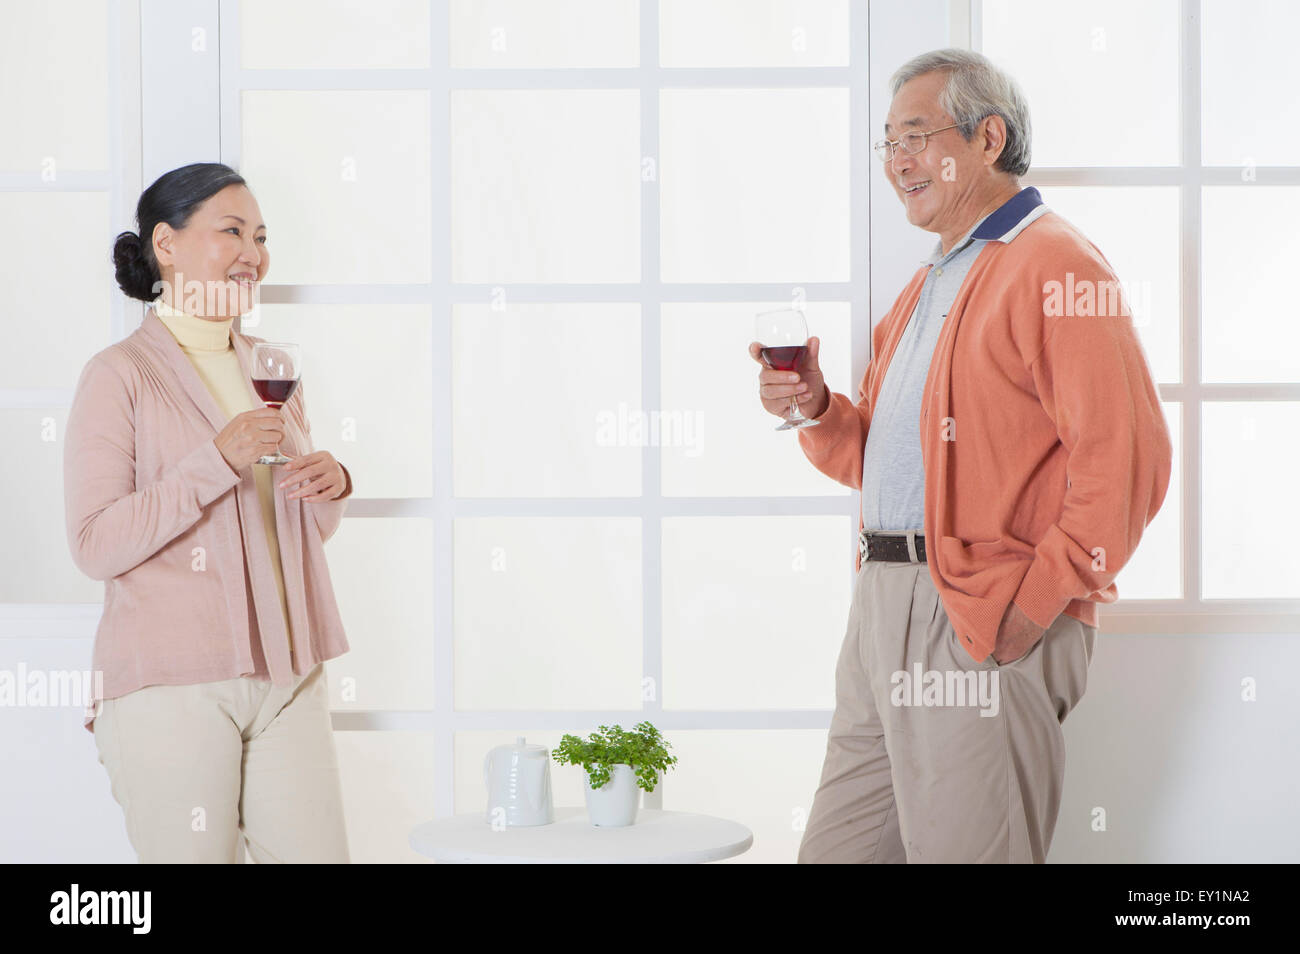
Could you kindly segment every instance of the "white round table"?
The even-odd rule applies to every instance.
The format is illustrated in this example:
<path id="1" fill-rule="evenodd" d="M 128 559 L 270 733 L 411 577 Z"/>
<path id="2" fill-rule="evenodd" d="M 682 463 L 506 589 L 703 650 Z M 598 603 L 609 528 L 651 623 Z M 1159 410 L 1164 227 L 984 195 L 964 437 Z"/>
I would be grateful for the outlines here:
<path id="1" fill-rule="evenodd" d="M 469 863 L 699 863 L 719 860 L 743 853 L 752 845 L 752 833 L 746 826 L 725 819 L 697 814 L 639 808 L 634 825 L 612 828 L 592 826 L 583 807 L 555 807 L 555 821 L 547 826 L 492 828 L 481 811 L 423 823 L 412 830 L 408 840 L 413 849 L 440 862 Z"/>

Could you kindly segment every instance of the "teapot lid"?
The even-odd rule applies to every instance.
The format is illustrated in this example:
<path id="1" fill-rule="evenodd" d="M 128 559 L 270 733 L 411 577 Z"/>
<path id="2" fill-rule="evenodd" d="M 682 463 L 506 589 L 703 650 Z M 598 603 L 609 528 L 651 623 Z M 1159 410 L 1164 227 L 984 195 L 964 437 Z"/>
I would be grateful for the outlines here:
<path id="1" fill-rule="evenodd" d="M 527 744 L 524 736 L 518 736 L 513 746 L 508 746 L 515 754 L 526 757 L 546 757 L 548 753 L 547 747 L 539 744 Z"/>

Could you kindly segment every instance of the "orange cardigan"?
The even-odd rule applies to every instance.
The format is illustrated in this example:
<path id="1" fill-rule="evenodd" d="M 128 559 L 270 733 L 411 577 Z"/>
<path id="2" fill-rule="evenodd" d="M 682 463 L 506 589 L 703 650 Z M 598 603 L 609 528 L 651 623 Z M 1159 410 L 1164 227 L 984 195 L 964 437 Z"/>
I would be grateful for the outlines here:
<path id="1" fill-rule="evenodd" d="M 1046 628 L 1063 612 L 1095 627 L 1098 603 L 1117 600 L 1115 580 L 1164 500 L 1171 474 L 1172 444 L 1153 380 L 1114 272 L 1098 248 L 1061 216 L 1048 211 L 1008 242 L 990 241 L 976 259 L 946 317 L 927 376 L 920 428 L 925 479 L 924 528 L 929 572 L 956 633 L 977 662 L 992 652 L 1007 606 L 1013 602 L 1035 623 Z M 860 490 L 866 437 L 886 369 L 919 298 L 928 265 L 917 272 L 874 331 L 872 357 L 859 388 L 859 401 L 834 392 L 818 427 L 799 430 L 800 446 L 816 468 L 841 483 Z M 1108 291 L 1119 306 L 1106 309 Z"/>

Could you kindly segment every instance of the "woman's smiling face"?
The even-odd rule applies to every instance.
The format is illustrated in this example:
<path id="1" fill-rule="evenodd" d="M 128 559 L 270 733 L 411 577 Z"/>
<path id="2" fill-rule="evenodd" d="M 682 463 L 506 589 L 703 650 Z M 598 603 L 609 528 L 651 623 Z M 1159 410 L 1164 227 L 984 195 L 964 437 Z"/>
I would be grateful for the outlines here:
<path id="1" fill-rule="evenodd" d="M 245 185 L 235 184 L 220 190 L 196 209 L 183 229 L 175 230 L 166 223 L 159 223 L 152 236 L 154 253 L 164 282 L 163 298 L 174 307 L 197 316 L 217 320 L 248 313 L 255 306 L 254 289 L 264 278 L 269 266 L 266 227 L 256 200 Z"/>

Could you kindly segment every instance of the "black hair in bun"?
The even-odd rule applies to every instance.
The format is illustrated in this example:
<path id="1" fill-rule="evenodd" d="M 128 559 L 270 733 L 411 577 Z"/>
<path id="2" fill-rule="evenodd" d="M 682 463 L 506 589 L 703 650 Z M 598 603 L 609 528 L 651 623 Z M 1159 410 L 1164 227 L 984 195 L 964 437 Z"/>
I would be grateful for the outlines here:
<path id="1" fill-rule="evenodd" d="M 145 301 L 152 301 L 158 297 L 154 290 L 154 283 L 160 280 L 156 266 L 147 260 L 140 238 L 136 233 L 127 231 L 118 235 L 114 246 L 113 253 L 117 284 L 130 297 Z"/>
<path id="2" fill-rule="evenodd" d="M 214 194 L 230 185 L 245 185 L 245 180 L 231 168 L 221 163 L 195 163 L 165 173 L 143 192 L 138 202 L 136 217 L 140 232 L 122 232 L 116 237 L 113 254 L 117 283 L 124 293 L 132 298 L 151 303 L 160 296 L 162 279 L 159 267 L 153 253 L 152 237 L 157 223 L 164 222 L 177 231 L 184 228 L 195 210 Z"/>

